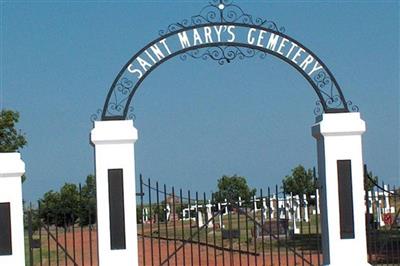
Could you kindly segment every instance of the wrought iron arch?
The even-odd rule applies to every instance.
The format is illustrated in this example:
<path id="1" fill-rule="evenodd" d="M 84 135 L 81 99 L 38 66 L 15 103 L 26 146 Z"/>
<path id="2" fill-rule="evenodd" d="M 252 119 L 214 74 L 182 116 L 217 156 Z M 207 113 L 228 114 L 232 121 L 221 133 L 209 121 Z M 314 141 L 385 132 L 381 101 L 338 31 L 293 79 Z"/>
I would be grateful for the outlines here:
<path id="1" fill-rule="evenodd" d="M 199 15 L 192 16 L 190 20 L 186 19 L 181 22 L 170 24 L 167 29 L 159 31 L 160 37 L 149 43 L 134 55 L 124 66 L 116 77 L 109 90 L 101 115 L 101 120 L 123 120 L 130 117 L 129 112 L 131 111 L 130 104 L 135 93 L 146 77 L 162 63 L 178 55 L 184 60 L 190 58 L 216 61 L 221 65 L 228 63 L 236 59 L 242 59 L 254 57 L 265 58 L 268 54 L 277 57 L 293 66 L 310 84 L 316 93 L 318 98 L 314 112 L 315 114 L 349 112 L 349 106 L 352 111 L 358 111 L 358 107 L 345 99 L 341 89 L 334 76 L 324 63 L 309 49 L 293 38 L 285 34 L 283 26 L 279 28 L 275 22 L 259 18 L 254 18 L 248 14 L 244 13 L 242 9 L 230 0 L 212 0 L 207 6 L 202 9 Z M 211 27 L 222 27 L 234 29 L 262 31 L 286 40 L 300 48 L 321 67 L 312 75 L 306 72 L 304 68 L 292 59 L 272 49 L 242 41 L 222 41 L 194 44 L 187 47 L 179 47 L 175 49 L 166 45 L 167 40 L 175 38 L 189 32 Z M 148 70 L 142 66 L 142 72 L 138 69 L 132 70 L 133 63 L 146 54 L 152 62 Z M 149 55 L 149 49 L 152 50 L 163 44 L 164 50 L 168 50 L 168 55 L 154 53 Z"/>

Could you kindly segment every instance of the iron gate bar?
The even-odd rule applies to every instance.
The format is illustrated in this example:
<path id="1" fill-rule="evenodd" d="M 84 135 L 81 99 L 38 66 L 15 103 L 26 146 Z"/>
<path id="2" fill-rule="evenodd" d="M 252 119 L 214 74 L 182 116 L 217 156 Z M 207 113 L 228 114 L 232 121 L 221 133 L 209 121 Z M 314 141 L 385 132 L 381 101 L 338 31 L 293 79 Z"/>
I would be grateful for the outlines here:
<path id="1" fill-rule="evenodd" d="M 153 222 L 152 209 L 151 194 L 150 179 L 148 179 L 148 184 L 149 202 L 149 206 L 150 224 L 150 232 L 151 250 L 151 254 L 153 254 L 154 250 L 153 249 L 153 233 L 152 226 Z M 151 256 L 151 264 L 152 266 L 154 265 L 154 261 L 153 256 Z"/>
<path id="2" fill-rule="evenodd" d="M 207 228 L 205 231 L 206 247 L 206 260 L 207 266 L 209 265 L 209 261 L 208 240 L 208 227 Z M 203 194 L 203 210 L 205 214 L 206 219 L 204 220 L 208 220 L 209 219 L 207 210 L 206 201 L 206 195 L 204 191 Z M 208 223 L 207 225 L 208 226 Z M 200 242 L 200 239 L 199 240 Z M 240 250 L 240 247 L 239 248 Z"/>
<path id="3" fill-rule="evenodd" d="M 287 239 L 288 232 L 287 230 L 285 236 L 285 245 L 286 261 L 286 265 L 289 265 L 289 261 L 288 246 L 288 237 Z M 284 200 L 285 216 L 285 221 L 286 219 L 287 223 L 289 223 L 288 220 L 286 207 L 287 205 L 286 196 L 286 192 L 284 189 L 283 194 Z M 287 226 L 288 228 L 290 226 L 287 225 Z M 288 231 L 288 229 L 287 227 L 287 229 Z"/>
<path id="4" fill-rule="evenodd" d="M 392 237 L 390 242 L 391 244 L 391 251 L 392 253 L 394 249 L 393 248 L 393 240 Z M 392 257 L 392 262 L 391 260 L 392 264 L 394 261 L 394 257 Z M 390 185 L 388 185 L 388 189 L 390 192 Z M 393 221 L 392 225 L 391 223 L 391 228 L 392 226 L 393 225 L 395 221 Z M 390 201 L 390 196 L 388 199 L 389 203 Z"/>
<path id="5" fill-rule="evenodd" d="M 316 169 L 317 168 L 313 167 L 313 173 L 315 188 L 315 203 L 316 221 L 316 225 L 317 249 L 318 251 L 320 250 L 320 246 L 319 227 L 319 219 L 318 215 L 319 205 L 319 195 L 317 198 L 317 188 L 318 190 L 318 196 L 319 194 L 319 183 L 317 182 Z M 318 266 L 320 265 L 320 253 L 319 251 L 318 254 L 318 258 L 317 256 Z"/>
<path id="6" fill-rule="evenodd" d="M 80 222 L 80 226 L 81 244 L 81 258 L 82 266 L 84 266 L 84 249 L 83 232 L 83 224 L 84 223 Z M 82 191 L 81 184 L 79 184 L 79 201 L 82 202 Z M 79 216 L 80 221 L 84 220 L 83 219 L 83 213 L 81 212 Z"/>
<path id="7" fill-rule="evenodd" d="M 63 220 L 64 226 L 63 224 L 64 234 L 64 243 L 65 247 L 64 247 L 66 251 L 68 250 L 67 246 L 67 242 L 66 227 L 66 215 L 64 211 L 63 216 Z M 65 266 L 67 266 L 67 258 L 66 253 L 64 254 Z"/>
<path id="8" fill-rule="evenodd" d="M 238 224 L 237 224 L 239 235 L 238 248 L 239 246 L 239 253 L 241 253 L 241 235 L 240 231 L 241 233 L 240 222 L 240 214 L 238 210 L 237 212 L 237 216 Z M 242 261 L 240 256 L 239 260 L 240 264 L 238 265 L 242 266 Z M 239 203 L 239 198 L 238 201 Z M 240 205 L 239 208 L 241 207 Z"/>
<path id="9" fill-rule="evenodd" d="M 224 221 L 224 216 L 222 212 L 222 205 L 220 205 L 221 210 L 219 210 L 220 220 L 221 218 L 220 222 L 221 221 L 220 225 L 221 235 L 221 246 L 224 248 L 225 248 L 224 243 L 224 238 L 222 237 L 222 233 Z M 225 266 L 225 250 L 226 249 L 222 249 L 222 262 L 223 266 Z"/>
<path id="10" fill-rule="evenodd" d="M 143 198 L 144 194 L 143 189 L 143 181 L 142 174 L 140 174 L 140 203 L 142 215 L 142 221 L 141 228 L 142 236 L 144 236 L 144 211 Z M 142 238 L 142 251 L 143 257 L 142 255 L 143 265 L 146 265 L 145 246 L 145 240 L 146 239 Z"/>
<path id="11" fill-rule="evenodd" d="M 161 241 L 159 237 L 160 237 L 160 211 L 159 194 L 159 186 L 157 181 L 156 184 L 156 197 L 157 211 L 156 215 L 157 223 L 157 227 L 158 233 L 157 231 L 158 239 L 158 243 L 159 261 L 159 262 L 161 266 L 161 255 L 162 257 L 161 250 Z M 152 231 L 151 233 L 153 233 Z"/>
<path id="12" fill-rule="evenodd" d="M 272 233 L 271 235 L 272 230 L 271 215 L 271 199 L 270 188 L 269 186 L 267 191 L 268 193 L 268 205 L 269 209 L 268 213 L 269 223 L 269 229 L 270 235 L 269 233 L 269 238 L 270 254 L 271 254 L 270 259 L 271 265 L 273 265 L 273 258 L 272 253 L 273 255 L 272 244 Z"/>
<path id="13" fill-rule="evenodd" d="M 58 215 L 56 215 L 55 218 L 55 223 L 56 227 L 55 225 L 56 237 L 55 235 L 56 239 L 57 244 L 58 243 Z M 56 245 L 56 256 L 57 266 L 59 266 L 59 249 L 58 245 Z"/>
<path id="14" fill-rule="evenodd" d="M 214 242 L 213 240 L 214 244 L 214 261 L 217 262 L 216 247 L 217 246 L 216 243 L 216 232 L 215 223 L 213 223 L 213 238 Z M 214 202 L 214 195 L 212 192 L 211 197 L 211 202 Z M 210 218 L 211 220 L 211 217 Z"/>
<path id="15" fill-rule="evenodd" d="M 89 226 L 88 224 L 89 232 L 89 250 L 90 254 L 89 255 L 90 261 L 90 265 L 92 266 L 93 264 L 93 256 L 92 234 L 92 219 L 91 206 L 91 202 L 89 198 L 88 205 L 89 206 L 84 206 L 88 208 L 88 220 Z M 83 206 L 80 208 L 84 208 Z M 81 190 L 81 185 L 80 188 Z M 81 203 L 82 205 L 82 202 Z"/>
<path id="16" fill-rule="evenodd" d="M 262 211 L 261 216 L 261 223 L 263 226 L 261 227 L 262 245 L 262 249 L 263 257 L 262 255 L 263 265 L 265 265 L 265 252 L 264 235 L 264 210 L 265 207 L 263 203 L 262 201 L 262 204 L 261 211 Z M 260 194 L 261 202 L 262 200 L 263 202 L 263 197 L 262 189 L 260 189 Z M 258 230 L 255 230 L 255 237 L 256 235 L 256 231 Z M 272 254 L 271 255 L 272 257 Z"/>
<path id="17" fill-rule="evenodd" d="M 280 228 L 279 223 L 280 225 L 279 207 L 279 201 L 278 186 L 276 185 L 275 189 L 276 201 L 277 205 L 276 209 L 278 210 L 276 216 L 277 214 L 277 228 L 278 234 L 277 232 L 278 242 L 278 265 L 281 265 L 280 247 Z"/>
<path id="18" fill-rule="evenodd" d="M 44 265 L 42 263 L 43 256 L 42 251 L 42 229 L 40 225 L 39 228 L 39 235 L 40 247 L 39 254 L 40 262 L 40 266 Z M 37 220 L 40 224 L 40 207 L 41 205 L 39 200 L 38 203 L 38 215 Z M 75 261 L 75 258 L 74 259 Z"/>
<path id="19" fill-rule="evenodd" d="M 51 263 L 50 257 L 51 259 L 50 250 L 50 236 L 51 235 L 47 234 L 48 250 L 47 249 L 48 260 L 49 266 L 50 266 L 50 261 Z M 48 225 L 49 224 L 49 220 L 50 216 L 49 217 L 49 213 L 48 211 L 46 216 L 47 220 Z M 48 207 L 48 202 L 46 205 L 47 209 Z"/>
<path id="20" fill-rule="evenodd" d="M 253 223 L 253 227 L 255 230 L 256 226 L 256 213 L 255 215 L 256 211 L 255 210 L 256 208 L 255 209 L 254 207 L 253 214 L 253 219 L 252 217 Z M 257 250 L 257 240 L 255 235 L 254 237 L 254 248 L 256 252 Z M 257 258 L 258 257 L 254 256 L 255 264 L 257 266 Z M 257 203 L 255 197 L 254 199 L 255 203 L 255 207 L 256 207 L 256 205 Z"/>
<path id="21" fill-rule="evenodd" d="M 247 264 L 248 266 L 250 265 L 249 248 L 249 244 L 248 246 L 249 241 L 248 228 L 248 215 L 247 217 L 248 211 L 246 206 L 245 211 L 245 215 L 246 213 L 245 217 L 246 233 L 246 239 L 247 255 Z"/>
<path id="22" fill-rule="evenodd" d="M 310 210 L 310 206 L 309 208 L 310 204 L 309 199 L 305 199 L 307 200 L 307 206 L 308 204 L 306 211 L 308 219 L 308 237 L 311 244 L 311 238 L 312 240 L 311 233 L 311 221 Z M 309 251 L 310 261 L 311 265 L 313 262 L 312 253 L 311 249 Z M 306 196 L 307 198 L 307 195 Z"/>
<path id="23" fill-rule="evenodd" d="M 75 262 L 76 260 L 76 251 L 75 236 L 75 226 L 72 226 L 72 230 L 73 246 L 73 258 Z M 75 217 L 73 213 L 72 214 L 72 220 L 75 221 Z"/>
<path id="24" fill-rule="evenodd" d="M 398 240 L 396 244 L 397 248 L 397 257 L 400 263 L 400 243 Z M 394 220 L 397 221 L 399 217 L 400 212 L 400 208 L 399 208 L 396 213 Z M 397 206 L 398 206 L 397 203 L 397 197 L 394 197 L 394 205 Z M 396 191 L 396 188 L 395 185 L 393 190 Z M 400 226 L 399 224 L 398 224 L 397 225 L 399 228 Z"/>
<path id="25" fill-rule="evenodd" d="M 184 221 L 182 217 L 181 222 L 181 227 L 182 239 L 186 238 L 185 237 L 184 230 Z M 183 248 L 183 265 L 185 266 L 186 264 L 185 248 Z M 183 208 L 182 188 L 181 190 L 180 188 L 180 198 L 181 208 Z M 190 213 L 189 211 L 189 215 L 190 217 Z M 177 250 L 176 247 L 175 250 Z"/>
<path id="26" fill-rule="evenodd" d="M 174 187 L 172 187 L 172 193 L 173 207 L 173 211 L 174 217 L 173 222 L 174 242 L 174 249 L 176 249 L 176 218 L 178 218 L 174 215 L 176 215 L 175 200 L 175 194 Z M 176 255 L 175 258 L 175 266 L 178 266 L 177 257 Z"/>
<path id="27" fill-rule="evenodd" d="M 380 248 L 380 254 L 383 249 L 384 247 L 385 249 L 385 254 L 388 254 L 388 242 L 389 238 L 387 238 L 382 247 L 382 244 Z M 385 234 L 387 234 L 387 228 L 385 225 L 384 230 Z M 383 202 L 385 202 L 385 194 L 383 194 Z M 382 181 L 382 187 L 384 187 L 384 183 Z M 387 260 L 387 264 L 388 266 L 388 262 Z"/>
<path id="28" fill-rule="evenodd" d="M 164 183 L 164 202 L 165 210 L 167 210 L 167 199 L 166 186 Z M 168 238 L 168 220 L 166 212 L 165 214 L 165 224 L 166 238 Z M 169 256 L 169 241 L 167 241 L 167 256 Z M 168 262 L 168 266 L 169 266 L 169 260 Z"/>
<path id="29" fill-rule="evenodd" d="M 29 251 L 30 265 L 33 266 L 33 240 L 32 223 L 32 217 L 31 213 L 32 209 L 32 206 L 31 203 L 29 208 L 28 215 L 28 231 Z"/>
<path id="30" fill-rule="evenodd" d="M 198 201 L 198 193 L 196 190 L 196 222 L 197 232 L 198 242 L 200 242 L 200 238 L 199 225 L 199 218 Z M 198 258 L 199 266 L 201 266 L 201 254 L 200 245 L 196 245 L 198 246 Z"/>
<path id="31" fill-rule="evenodd" d="M 230 265 L 233 266 L 232 262 L 233 260 L 233 254 L 232 252 L 233 248 L 233 244 L 232 227 L 232 211 L 230 203 L 228 203 L 229 208 L 228 209 L 228 225 L 229 235 L 228 233 L 229 239 L 229 249 L 230 261 Z"/>
<path id="32" fill-rule="evenodd" d="M 189 216 L 189 230 L 190 238 L 191 240 L 193 235 L 192 232 L 192 225 L 191 208 L 191 202 L 190 195 L 190 191 L 189 189 L 187 193 L 188 197 L 189 201 L 188 200 Z M 190 256 L 191 265 L 195 265 L 193 263 L 193 245 L 191 241 L 190 244 L 190 250 L 191 258 Z"/>
<path id="33" fill-rule="evenodd" d="M 372 255 L 370 251 L 371 249 L 369 244 L 368 243 L 369 242 L 368 240 L 370 239 L 369 228 L 371 225 L 369 219 L 370 219 L 370 215 L 369 200 L 368 190 L 365 190 L 365 197 L 367 218 L 366 229 L 367 231 L 367 247 L 368 261 L 371 261 L 372 259 Z M 371 199 L 372 201 L 372 198 Z"/>
<path id="34" fill-rule="evenodd" d="M 74 266 L 78 266 L 78 264 L 72 259 L 74 258 L 69 254 L 67 252 L 62 245 L 58 242 L 58 238 L 53 235 L 50 231 L 49 227 L 47 226 L 48 225 L 42 224 L 42 226 L 50 237 L 55 241 L 58 250 L 58 246 L 64 253 L 65 251 L 66 256 L 71 260 L 74 265 Z M 57 259 L 57 263 L 59 264 L 58 257 Z M 49 266 L 50 264 L 50 259 L 49 261 Z M 57 229 L 57 226 L 56 227 Z"/>

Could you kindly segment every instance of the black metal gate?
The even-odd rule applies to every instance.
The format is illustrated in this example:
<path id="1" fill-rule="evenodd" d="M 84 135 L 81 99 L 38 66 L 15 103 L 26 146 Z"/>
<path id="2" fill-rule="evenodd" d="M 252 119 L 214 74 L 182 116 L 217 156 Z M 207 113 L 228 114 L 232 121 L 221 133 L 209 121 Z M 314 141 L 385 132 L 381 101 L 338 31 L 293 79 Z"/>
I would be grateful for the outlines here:
<path id="1" fill-rule="evenodd" d="M 261 189 L 252 199 L 228 199 L 222 202 L 218 202 L 213 194 L 208 197 L 205 193 L 177 190 L 173 187 L 169 191 L 165 185 L 160 187 L 158 183 L 152 184 L 150 180 L 144 182 L 141 176 L 140 181 L 140 203 L 137 209 L 139 244 L 139 265 L 321 265 L 322 261 L 320 238 L 320 226 L 316 194 L 302 197 L 296 197 L 285 193 L 276 186 L 273 190 L 269 187 L 265 193 Z"/>

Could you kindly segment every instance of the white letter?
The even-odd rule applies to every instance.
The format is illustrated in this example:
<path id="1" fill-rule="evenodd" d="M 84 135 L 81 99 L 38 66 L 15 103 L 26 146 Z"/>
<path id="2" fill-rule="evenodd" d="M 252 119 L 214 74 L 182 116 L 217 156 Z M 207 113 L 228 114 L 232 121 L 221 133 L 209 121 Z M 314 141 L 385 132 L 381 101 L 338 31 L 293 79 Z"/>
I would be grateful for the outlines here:
<path id="1" fill-rule="evenodd" d="M 152 63 L 156 63 L 156 61 L 150 54 L 146 49 L 145 51 L 146 55 L 154 62 Z"/>
<path id="2" fill-rule="evenodd" d="M 235 33 L 233 31 L 235 28 L 235 26 L 228 26 L 228 30 L 227 28 L 228 34 L 232 37 L 226 41 L 230 42 L 233 42 L 235 39 Z"/>
<path id="3" fill-rule="evenodd" d="M 257 46 L 262 47 L 263 47 L 262 42 L 261 44 L 262 39 L 263 41 L 264 35 L 266 32 L 263 30 L 261 30 L 258 37 Z"/>
<path id="4" fill-rule="evenodd" d="M 271 33 L 268 43 L 266 47 L 268 49 L 274 51 L 276 47 L 278 39 L 279 39 L 279 35 L 274 35 L 276 34 Z"/>
<path id="5" fill-rule="evenodd" d="M 301 68 L 305 71 L 308 66 L 314 59 L 311 55 L 308 55 L 304 61 L 300 64 L 300 68 Z"/>
<path id="6" fill-rule="evenodd" d="M 159 43 L 162 43 L 170 56 L 171 52 L 167 44 L 166 43 L 166 39 L 161 40 Z"/>
<path id="7" fill-rule="evenodd" d="M 298 45 L 292 42 L 291 45 L 292 43 L 292 45 L 289 51 L 286 56 L 288 59 L 290 55 L 295 47 L 298 47 Z"/>
<path id="8" fill-rule="evenodd" d="M 283 38 L 277 51 L 277 53 L 278 53 L 282 55 L 283 55 L 283 52 L 281 50 L 284 46 L 285 48 L 285 43 L 289 41 L 285 38 Z"/>
<path id="9" fill-rule="evenodd" d="M 220 27 L 214 26 L 214 28 L 217 34 L 218 42 L 222 41 L 221 40 L 221 36 L 222 28 L 224 26 L 218 26 Z M 225 25 L 224 27 L 226 27 Z"/>
<path id="10" fill-rule="evenodd" d="M 139 57 L 137 57 L 137 60 L 145 72 L 146 71 L 147 71 L 146 67 L 148 66 L 150 69 L 152 65 L 148 63 L 148 62 L 144 60 Z"/>
<path id="11" fill-rule="evenodd" d="M 251 36 L 254 31 L 255 33 L 256 29 L 252 28 L 251 28 L 248 33 L 247 42 L 250 44 L 254 44 L 255 38 Z"/>
<path id="12" fill-rule="evenodd" d="M 205 42 L 208 43 L 212 43 L 213 41 L 211 35 L 211 28 L 209 27 L 204 27 Z"/>
<path id="13" fill-rule="evenodd" d="M 152 51 L 156 56 L 158 59 L 159 60 L 160 60 L 165 57 L 163 53 L 161 51 L 155 43 L 154 45 L 150 47 Z"/>
<path id="14" fill-rule="evenodd" d="M 142 76 L 142 72 L 138 69 L 133 69 L 132 70 L 133 66 L 131 63 L 128 67 L 128 71 L 131 73 L 136 73 L 138 74 L 137 78 L 140 79 Z"/>
<path id="15" fill-rule="evenodd" d="M 308 75 L 311 76 L 311 74 L 320 69 L 322 69 L 322 66 L 319 65 L 318 61 L 316 61 L 313 68 L 311 72 L 310 71 Z"/>
<path id="16" fill-rule="evenodd" d="M 185 31 L 181 33 L 178 33 L 178 35 L 182 48 L 190 47 L 190 43 L 188 39 L 186 31 Z"/>
<path id="17" fill-rule="evenodd" d="M 197 45 L 199 42 L 199 44 L 203 44 L 203 41 L 202 41 L 200 36 L 197 30 L 198 29 L 193 29 L 193 33 L 194 45 Z"/>
<path id="18" fill-rule="evenodd" d="M 297 64 L 299 63 L 295 60 L 302 55 L 300 54 L 305 51 L 305 50 L 301 48 L 300 47 L 294 56 L 291 60 L 293 62 Z"/>

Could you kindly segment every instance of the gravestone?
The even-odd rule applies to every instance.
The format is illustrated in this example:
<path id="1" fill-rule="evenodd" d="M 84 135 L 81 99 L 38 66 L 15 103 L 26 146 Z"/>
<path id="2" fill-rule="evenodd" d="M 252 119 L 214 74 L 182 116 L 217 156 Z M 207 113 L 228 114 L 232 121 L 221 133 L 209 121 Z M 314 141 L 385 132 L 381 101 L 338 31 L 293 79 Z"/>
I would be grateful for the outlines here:
<path id="1" fill-rule="evenodd" d="M 263 223 L 262 228 L 258 225 L 256 226 L 255 233 L 256 238 L 261 238 L 264 234 L 264 237 L 269 235 L 271 234 L 276 236 L 281 235 L 286 235 L 288 230 L 288 224 L 289 220 L 287 219 L 281 219 L 278 221 L 279 220 L 266 221 Z"/>
<path id="2" fill-rule="evenodd" d="M 228 230 L 224 230 L 223 228 L 222 233 L 222 238 L 225 239 L 229 239 L 240 238 L 240 231 L 236 229 Z"/>

